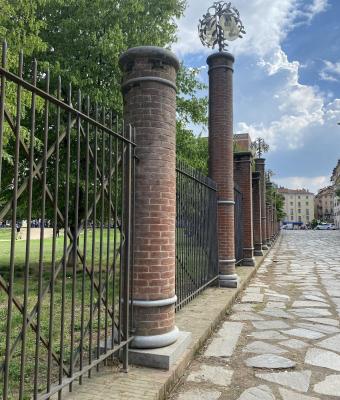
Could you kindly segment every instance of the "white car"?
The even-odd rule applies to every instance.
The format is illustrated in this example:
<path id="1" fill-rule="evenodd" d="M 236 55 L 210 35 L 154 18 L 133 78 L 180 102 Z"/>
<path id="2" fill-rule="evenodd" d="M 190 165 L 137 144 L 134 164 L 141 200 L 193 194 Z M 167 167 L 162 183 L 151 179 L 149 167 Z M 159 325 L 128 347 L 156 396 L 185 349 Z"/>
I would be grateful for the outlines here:
<path id="1" fill-rule="evenodd" d="M 320 223 L 322 224 L 318 224 L 315 228 L 317 230 L 333 230 L 335 229 L 335 225 L 334 224 Z"/>

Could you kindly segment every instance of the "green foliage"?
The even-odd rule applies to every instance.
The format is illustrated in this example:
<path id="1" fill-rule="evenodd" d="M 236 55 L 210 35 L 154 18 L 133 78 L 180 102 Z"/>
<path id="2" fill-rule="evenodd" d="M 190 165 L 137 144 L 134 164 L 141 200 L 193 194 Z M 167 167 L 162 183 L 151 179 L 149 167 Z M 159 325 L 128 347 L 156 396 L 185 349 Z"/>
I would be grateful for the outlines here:
<path id="1" fill-rule="evenodd" d="M 311 223 L 311 228 L 314 229 L 318 224 L 318 223 L 317 219 L 314 218 Z"/>
<path id="2" fill-rule="evenodd" d="M 199 80 L 200 68 L 186 68 L 182 64 L 177 79 L 178 92 L 177 99 L 177 157 L 193 167 L 201 171 L 206 175 L 208 172 L 208 142 L 207 138 L 202 136 L 203 131 L 200 136 L 195 136 L 193 130 L 188 126 L 195 124 L 206 127 L 208 122 L 208 98 L 205 96 L 198 96 L 196 92 L 206 89 L 206 85 Z"/>

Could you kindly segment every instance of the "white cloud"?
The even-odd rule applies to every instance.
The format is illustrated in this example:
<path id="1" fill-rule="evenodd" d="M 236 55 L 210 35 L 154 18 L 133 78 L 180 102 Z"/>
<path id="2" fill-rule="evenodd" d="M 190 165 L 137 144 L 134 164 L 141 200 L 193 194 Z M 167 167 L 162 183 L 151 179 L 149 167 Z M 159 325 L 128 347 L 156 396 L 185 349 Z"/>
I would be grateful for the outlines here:
<path id="1" fill-rule="evenodd" d="M 296 176 L 281 178 L 276 178 L 274 175 L 273 180 L 277 185 L 286 187 L 290 189 L 307 189 L 316 194 L 319 189 L 324 187 L 330 185 L 330 181 L 329 176 L 320 176 L 310 177 Z"/>
<path id="2" fill-rule="evenodd" d="M 319 77 L 323 80 L 333 81 L 335 82 L 340 80 L 340 62 L 334 63 L 330 62 L 332 61 L 325 60 L 324 62 L 324 66 L 320 72 Z"/>

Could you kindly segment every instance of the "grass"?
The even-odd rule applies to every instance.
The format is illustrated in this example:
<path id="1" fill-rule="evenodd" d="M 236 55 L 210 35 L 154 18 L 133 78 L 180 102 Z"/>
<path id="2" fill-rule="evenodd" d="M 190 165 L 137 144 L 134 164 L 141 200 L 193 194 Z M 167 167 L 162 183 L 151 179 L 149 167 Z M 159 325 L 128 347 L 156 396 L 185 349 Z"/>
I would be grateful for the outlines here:
<path id="1" fill-rule="evenodd" d="M 61 269 L 54 284 L 54 298 L 49 290 L 41 304 L 41 319 L 40 323 L 41 335 L 47 340 L 51 332 L 52 339 L 52 349 L 59 357 L 61 348 L 61 326 L 62 314 L 64 318 L 64 343 L 63 347 L 65 364 L 69 366 L 69 360 L 71 356 L 71 332 L 74 332 L 73 350 L 80 344 L 82 320 L 80 315 L 84 314 L 84 327 L 89 323 L 91 310 L 91 279 L 89 274 L 84 274 L 84 281 L 82 264 L 78 264 L 76 273 L 73 277 L 73 271 L 71 266 L 66 268 L 65 297 L 65 305 L 63 310 L 62 303 L 62 297 L 63 285 Z M 90 269 L 93 260 L 94 269 L 93 274 L 97 283 L 101 277 L 102 287 L 106 286 L 106 277 L 107 265 L 113 265 L 114 245 L 114 230 L 110 229 L 110 238 L 105 230 L 101 242 L 100 237 L 100 230 L 96 229 L 94 240 L 94 259 L 92 260 L 92 245 L 93 233 L 89 230 L 87 241 L 87 264 Z M 37 302 L 39 283 L 39 258 L 40 240 L 31 240 L 30 247 L 29 279 L 28 290 L 28 307 L 29 313 Z M 13 294 L 23 303 L 24 297 L 24 284 L 26 240 L 16 240 L 15 245 L 14 276 Z M 30 327 L 27 331 L 26 343 L 25 384 L 27 399 L 31 398 L 35 361 L 35 345 L 36 335 Z M 10 229 L 0 229 L 0 275 L 7 280 L 9 275 L 10 253 Z M 16 399 L 18 395 L 18 386 L 20 381 L 21 351 L 21 339 L 9 364 L 10 372 L 10 378 L 11 398 Z M 5 334 L 7 325 L 8 303 L 8 295 L 0 288 L 0 333 L 0 362 L 3 362 L 5 350 Z M 52 239 L 44 239 L 44 250 L 42 280 L 42 288 L 49 287 L 51 281 L 52 261 Z M 46 389 L 47 369 L 47 350 L 40 342 L 39 367 L 39 388 L 42 392 Z M 105 306 L 101 303 L 100 318 L 97 312 L 93 312 L 93 334 L 91 338 L 95 347 L 100 327 L 102 339 L 105 325 Z M 119 283 L 119 272 L 115 279 L 111 278 L 107 281 L 108 289 L 109 308 L 112 308 L 114 299 L 114 308 L 117 309 L 117 303 Z M 11 330 L 11 346 L 19 333 L 24 322 L 21 313 L 13 306 L 13 310 Z M 56 256 L 57 264 L 61 261 L 63 254 L 64 237 L 60 236 L 56 241 Z M 84 344 L 84 352 L 85 360 L 89 353 L 90 334 L 86 334 Z M 56 379 L 58 375 L 58 365 L 53 361 L 52 368 L 52 379 Z M 79 247 L 83 253 L 84 241 L 84 233 L 81 233 L 79 243 Z M 98 304 L 98 293 L 94 289 L 92 304 Z M 120 238 L 117 232 L 116 241 L 116 248 L 118 249 Z M 100 268 L 100 251 L 102 243 L 102 265 Z M 70 319 L 74 308 L 74 321 Z M 3 374 L 0 378 L 0 385 L 2 385 Z M 107 244 L 111 248 L 107 254 Z M 112 326 L 108 318 L 108 327 Z M 116 264 L 118 269 L 119 263 L 119 257 Z M 32 322 L 38 323 L 35 317 Z M 53 324 L 50 325 L 51 316 Z"/>

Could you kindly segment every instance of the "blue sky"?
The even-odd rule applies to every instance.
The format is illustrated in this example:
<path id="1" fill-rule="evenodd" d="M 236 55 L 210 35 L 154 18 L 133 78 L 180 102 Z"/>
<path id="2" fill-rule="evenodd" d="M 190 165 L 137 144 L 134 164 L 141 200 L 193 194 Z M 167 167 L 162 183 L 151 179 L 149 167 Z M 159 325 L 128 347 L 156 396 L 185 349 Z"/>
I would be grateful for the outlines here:
<path id="1" fill-rule="evenodd" d="M 232 4 L 238 8 L 247 32 L 244 38 L 231 43 L 230 50 L 236 57 L 234 79 L 234 133 L 248 132 L 254 140 L 258 136 L 263 137 L 271 147 L 271 151 L 267 154 L 267 167 L 275 172 L 274 181 L 291 188 L 305 188 L 315 192 L 320 188 L 327 185 L 332 171 L 340 155 L 340 128 L 337 124 L 340 120 L 340 0 L 234 0 Z M 197 35 L 197 22 L 214 0 L 189 0 L 185 17 L 178 21 L 178 41 L 172 49 L 187 66 L 202 67 L 200 78 L 207 83 L 206 57 L 213 51 L 203 47 Z"/>

